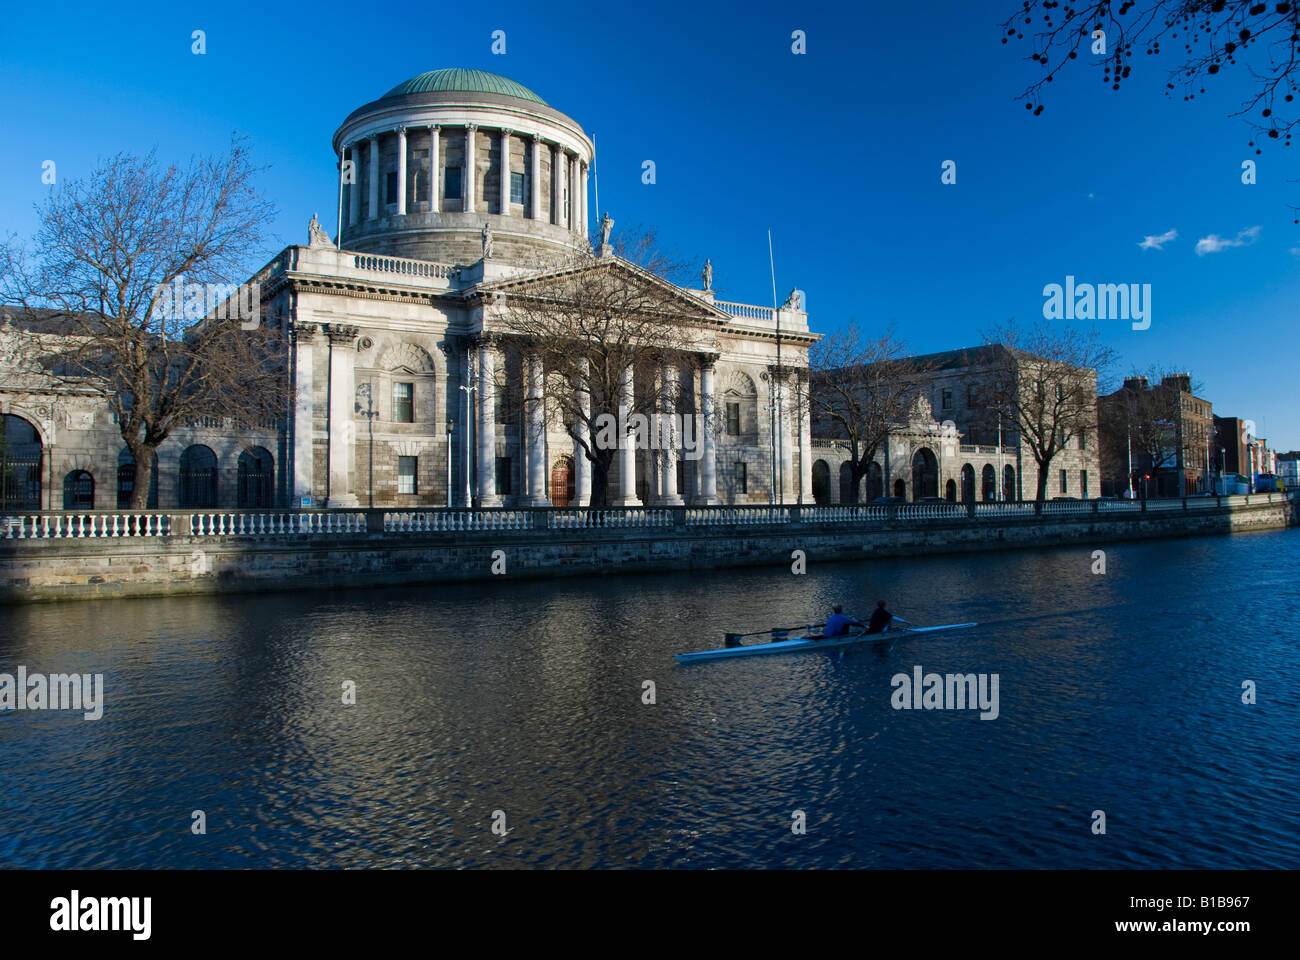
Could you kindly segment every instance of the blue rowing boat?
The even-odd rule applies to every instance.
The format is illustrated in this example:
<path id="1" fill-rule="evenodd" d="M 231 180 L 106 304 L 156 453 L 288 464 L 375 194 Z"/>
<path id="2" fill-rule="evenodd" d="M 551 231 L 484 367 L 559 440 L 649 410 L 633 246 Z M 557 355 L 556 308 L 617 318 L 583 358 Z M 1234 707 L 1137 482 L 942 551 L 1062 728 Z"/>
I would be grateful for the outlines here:
<path id="1" fill-rule="evenodd" d="M 825 638 L 814 632 L 818 628 L 814 625 L 803 629 L 810 632 L 801 637 L 790 637 L 788 630 L 773 630 L 768 633 L 775 638 L 767 642 L 744 645 L 727 646 L 717 649 L 675 655 L 680 662 L 685 663 L 741 657 L 835 649 L 866 643 L 892 642 L 907 636 L 957 629 L 975 627 L 978 623 L 969 622 L 923 627 L 914 627 L 871 634 L 859 631 L 832 638 Z"/>

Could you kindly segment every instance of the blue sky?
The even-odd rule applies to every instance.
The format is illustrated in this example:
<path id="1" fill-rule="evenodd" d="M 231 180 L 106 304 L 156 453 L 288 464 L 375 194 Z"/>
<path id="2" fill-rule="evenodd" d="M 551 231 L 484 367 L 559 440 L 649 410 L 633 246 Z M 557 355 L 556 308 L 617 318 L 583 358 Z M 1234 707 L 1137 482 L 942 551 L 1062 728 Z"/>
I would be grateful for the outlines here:
<path id="1" fill-rule="evenodd" d="M 490 70 L 516 79 L 577 120 L 597 138 L 600 203 L 621 225 L 648 224 L 686 256 L 712 258 L 718 295 L 743 302 L 770 303 L 767 230 L 773 233 L 779 298 L 796 285 L 805 291 L 813 329 L 828 333 L 853 317 L 870 332 L 894 324 L 917 353 L 975 344 L 996 323 L 1040 318 L 1049 282 L 1150 283 L 1153 309 L 1150 330 L 1134 331 L 1126 320 L 1097 322 L 1122 359 L 1116 374 L 1154 365 L 1191 369 L 1218 413 L 1254 419 L 1275 449 L 1300 449 L 1295 370 L 1300 291 L 1300 234 L 1287 203 L 1300 204 L 1299 156 L 1275 142 L 1256 157 L 1244 122 L 1228 117 L 1244 95 L 1246 75 L 1225 75 L 1192 103 L 1163 96 L 1165 63 L 1141 59 L 1125 90 L 1114 94 L 1082 57 L 1034 118 L 1014 99 L 1040 68 L 1026 61 L 1027 44 L 1001 45 L 999 23 L 1015 5 L 989 0 L 919 4 L 513 4 L 376 8 L 323 1 L 310 4 L 64 4 L 57 19 L 31 4 L 9 10 L 0 43 L 0 110 L 8 147 L 0 156 L 0 233 L 32 234 L 43 160 L 55 159 L 60 178 L 79 176 L 112 153 L 154 148 L 168 161 L 223 150 L 233 130 L 246 134 L 265 173 L 260 186 L 279 208 L 276 247 L 304 241 L 312 212 L 334 233 L 336 188 L 330 136 L 349 111 L 420 71 L 455 66 Z M 1212 236 L 1244 242 L 1198 256 L 1197 241 Z M 1140 240 L 1175 230 L 1178 236 L 1160 249 L 1140 249 Z M 1256 159 L 1258 184 L 1241 184 L 1241 162 Z M 193 29 L 206 30 L 207 54 L 190 54 Z M 806 31 L 807 54 L 791 54 L 791 32 Z M 939 182 L 944 160 L 957 163 L 957 184 Z M 506 30 L 506 54 L 491 54 L 491 33 Z M 642 162 L 656 162 L 657 183 L 641 183 Z"/>

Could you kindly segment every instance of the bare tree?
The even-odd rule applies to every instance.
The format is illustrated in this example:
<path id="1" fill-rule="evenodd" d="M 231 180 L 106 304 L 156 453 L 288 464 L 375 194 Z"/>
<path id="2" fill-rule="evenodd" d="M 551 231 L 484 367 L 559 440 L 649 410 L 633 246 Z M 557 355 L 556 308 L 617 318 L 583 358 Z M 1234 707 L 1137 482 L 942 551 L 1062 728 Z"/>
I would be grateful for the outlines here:
<path id="1" fill-rule="evenodd" d="M 810 349 L 809 405 L 812 422 L 844 445 L 848 452 L 854 495 L 876 454 L 894 426 L 905 420 L 923 370 L 919 361 L 905 357 L 906 344 L 891 329 L 875 339 L 865 338 L 851 319 L 845 328 L 825 337 Z"/>
<path id="2" fill-rule="evenodd" d="M 1082 331 L 1067 328 L 1058 332 L 1041 321 L 1031 330 L 1022 330 L 1012 322 L 985 333 L 985 343 L 999 348 L 988 374 L 989 412 L 1002 415 L 1004 424 L 1014 426 L 1022 447 L 1028 451 L 1037 465 L 1036 508 L 1040 512 L 1045 501 L 1050 463 L 1069 441 L 1084 432 L 1094 434 L 1097 421 L 1097 383 L 1099 375 L 1115 361 L 1114 351 L 1102 343 L 1096 330 Z"/>
<path id="3" fill-rule="evenodd" d="M 1042 75 L 1019 96 L 1036 115 L 1043 113 L 1042 94 L 1071 62 L 1090 55 L 1101 69 L 1100 80 L 1116 91 L 1129 79 L 1138 51 L 1158 60 L 1163 46 L 1174 49 L 1178 63 L 1167 70 L 1165 93 L 1189 101 L 1205 93 L 1205 84 L 1237 65 L 1250 74 L 1249 93 L 1233 116 L 1245 117 L 1253 135 L 1250 144 L 1260 154 L 1263 140 L 1279 140 L 1289 147 L 1298 117 L 1279 117 L 1278 110 L 1294 110 L 1300 52 L 1300 3 L 1247 0 L 1095 0 L 1064 6 L 1057 0 L 1026 0 L 1004 21 L 1002 42 L 1029 37 L 1034 49 L 1029 59 L 1042 66 Z M 1295 222 L 1300 223 L 1300 207 L 1293 207 Z"/>
<path id="4" fill-rule="evenodd" d="M 501 331 L 513 337 L 524 354 L 540 357 L 547 380 L 544 403 L 550 423 L 566 431 L 577 443 L 592 469 L 591 507 L 608 506 L 608 480 L 620 444 L 635 443 L 633 416 L 657 413 L 670 406 L 683 414 L 695 368 L 691 355 L 712 350 L 711 317 L 704 303 L 650 272 L 617 257 L 596 258 L 585 252 L 574 255 L 564 266 L 543 275 L 496 282 L 489 291 L 496 305 L 488 314 L 500 318 Z M 678 372 L 677 382 L 655 383 L 655 373 L 666 363 Z M 624 394 L 624 383 L 630 373 L 636 380 L 632 397 Z M 531 413 L 525 396 L 525 419 Z"/>
<path id="5" fill-rule="evenodd" d="M 206 417 L 232 418 L 252 426 L 283 416 L 285 379 L 276 355 L 276 336 L 270 318 L 261 318 L 256 288 L 236 287 L 247 258 L 263 243 L 263 232 L 275 209 L 253 190 L 254 170 L 243 141 L 233 137 L 228 156 L 195 159 L 187 169 L 160 165 L 153 152 L 143 157 L 122 154 L 109 159 L 85 178 L 66 182 L 38 209 L 40 227 L 28 248 L 11 241 L 0 249 L 0 299 L 15 306 L 10 333 L 23 360 L 29 392 L 77 392 L 99 397 L 114 415 L 136 466 L 132 508 L 146 507 L 155 452 L 176 427 Z"/>

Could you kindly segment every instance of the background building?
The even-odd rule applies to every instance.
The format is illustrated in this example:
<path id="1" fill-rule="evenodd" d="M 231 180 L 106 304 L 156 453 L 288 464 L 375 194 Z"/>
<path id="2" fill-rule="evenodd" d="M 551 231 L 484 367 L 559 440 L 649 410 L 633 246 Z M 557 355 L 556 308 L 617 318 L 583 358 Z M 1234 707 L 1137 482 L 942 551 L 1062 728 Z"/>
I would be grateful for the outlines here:
<path id="1" fill-rule="evenodd" d="M 1154 385 L 1144 376 L 1127 377 L 1119 389 L 1098 399 L 1107 495 L 1127 496 L 1131 480 L 1135 497 L 1173 497 L 1211 491 L 1214 454 L 1211 448 L 1215 419 L 1211 402 L 1193 394 L 1190 373 L 1166 374 Z"/>
<path id="2" fill-rule="evenodd" d="M 1009 363 L 1014 370 L 1031 357 L 998 345 L 987 345 L 909 358 L 916 365 L 914 399 L 907 418 L 897 423 L 863 479 L 863 489 L 854 492 L 848 465 L 849 454 L 825 421 L 815 426 L 813 478 L 825 478 L 814 486 L 830 503 L 855 502 L 883 495 L 901 496 L 914 501 L 931 495 L 958 502 L 1033 499 L 1037 488 L 1038 466 L 1031 452 L 1022 448 L 1016 427 L 998 416 L 991 401 L 995 376 Z M 1088 499 L 1099 494 L 1100 472 L 1097 453 L 1095 409 L 1090 400 L 1091 425 L 1059 451 L 1048 466 L 1047 497 L 1064 496 Z M 1095 397 L 1095 373 L 1092 377 L 1091 397 Z"/>

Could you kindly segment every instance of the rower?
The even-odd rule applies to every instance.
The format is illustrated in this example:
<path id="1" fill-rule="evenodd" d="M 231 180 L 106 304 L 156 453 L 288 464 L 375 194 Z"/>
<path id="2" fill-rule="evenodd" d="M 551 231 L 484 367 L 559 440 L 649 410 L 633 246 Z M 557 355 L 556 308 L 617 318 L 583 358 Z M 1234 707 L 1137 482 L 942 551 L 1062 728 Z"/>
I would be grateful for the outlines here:
<path id="1" fill-rule="evenodd" d="M 869 634 L 875 634 L 884 632 L 888 627 L 891 621 L 895 619 L 885 608 L 887 603 L 883 600 L 879 600 L 876 608 L 871 615 L 866 632 Z"/>
<path id="2" fill-rule="evenodd" d="M 833 608 L 833 613 L 828 619 L 824 627 L 822 636 L 827 639 L 845 634 L 850 626 L 863 628 L 863 624 L 844 615 L 842 610 L 842 606 L 837 604 Z"/>

